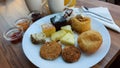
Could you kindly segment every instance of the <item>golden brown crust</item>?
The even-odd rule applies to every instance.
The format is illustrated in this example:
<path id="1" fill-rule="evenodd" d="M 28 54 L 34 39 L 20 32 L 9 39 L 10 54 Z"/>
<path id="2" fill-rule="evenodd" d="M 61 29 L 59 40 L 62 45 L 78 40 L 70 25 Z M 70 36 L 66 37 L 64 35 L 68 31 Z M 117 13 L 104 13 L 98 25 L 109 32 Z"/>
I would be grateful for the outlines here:
<path id="1" fill-rule="evenodd" d="M 79 19 L 76 17 L 74 17 L 70 19 L 70 23 L 73 29 L 79 33 L 81 33 L 85 31 L 87 31 L 91 29 L 91 22 L 90 24 L 91 20 L 89 17 L 84 17 L 83 19 Z"/>
<path id="2" fill-rule="evenodd" d="M 52 42 L 48 42 L 41 46 L 40 51 L 40 56 L 45 59 L 52 60 L 57 58 L 60 54 L 62 50 L 61 45 L 58 43 L 54 41 Z"/>
<path id="3" fill-rule="evenodd" d="M 62 51 L 62 57 L 64 60 L 65 61 L 70 63 L 78 61 L 78 59 L 79 59 L 81 54 L 79 49 L 73 46 L 66 46 Z"/>
<path id="4" fill-rule="evenodd" d="M 90 31 L 83 32 L 83 33 L 79 35 L 78 39 L 78 43 L 81 50 L 88 54 L 91 54 L 97 51 L 98 50 L 102 43 L 102 37 L 99 32 L 97 32 L 92 30 L 88 30 Z"/>
<path id="5" fill-rule="evenodd" d="M 45 34 L 43 33 L 33 33 L 35 34 L 31 34 L 30 37 L 33 44 L 38 44 L 42 43 L 42 44 L 46 42 L 45 38 L 46 38 Z"/>

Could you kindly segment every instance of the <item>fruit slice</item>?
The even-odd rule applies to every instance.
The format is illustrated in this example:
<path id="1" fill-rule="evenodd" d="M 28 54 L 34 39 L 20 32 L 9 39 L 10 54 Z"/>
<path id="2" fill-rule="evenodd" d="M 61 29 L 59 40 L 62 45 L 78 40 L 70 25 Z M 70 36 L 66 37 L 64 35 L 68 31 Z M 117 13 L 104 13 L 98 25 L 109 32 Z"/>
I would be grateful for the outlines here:
<path id="1" fill-rule="evenodd" d="M 61 27 L 61 29 L 66 31 L 67 32 L 73 33 L 70 25 L 66 25 L 66 26 Z"/>
<path id="2" fill-rule="evenodd" d="M 58 41 L 67 33 L 63 30 L 60 30 L 56 32 L 51 35 L 51 40 L 54 41 Z"/>
<path id="3" fill-rule="evenodd" d="M 74 35 L 70 33 L 68 33 L 60 39 L 61 43 L 65 44 L 66 45 L 74 45 L 75 43 Z"/>

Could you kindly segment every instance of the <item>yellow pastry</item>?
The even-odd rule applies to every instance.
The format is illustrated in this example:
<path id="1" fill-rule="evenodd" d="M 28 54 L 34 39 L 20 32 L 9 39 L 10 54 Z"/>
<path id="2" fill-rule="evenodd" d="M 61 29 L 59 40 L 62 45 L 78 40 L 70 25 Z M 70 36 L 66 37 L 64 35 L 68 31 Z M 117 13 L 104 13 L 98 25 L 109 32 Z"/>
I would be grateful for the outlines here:
<path id="1" fill-rule="evenodd" d="M 102 43 L 102 37 L 100 33 L 96 31 L 92 30 L 90 30 L 85 32 L 84 32 L 79 35 L 78 39 L 78 43 L 81 50 L 86 53 L 89 54 L 95 53 L 100 47 Z"/>
<path id="2" fill-rule="evenodd" d="M 47 41 L 45 39 L 46 37 L 44 33 L 35 33 L 30 35 L 32 43 L 34 44 L 45 43 Z"/>
<path id="3" fill-rule="evenodd" d="M 91 29 L 91 19 L 89 17 L 85 17 L 78 15 L 77 16 L 70 19 L 70 23 L 73 29 L 79 33 L 81 33 L 85 31 L 87 31 Z"/>
<path id="4" fill-rule="evenodd" d="M 45 33 L 46 37 L 50 37 L 52 33 L 53 33 L 57 30 L 56 29 L 53 25 L 49 23 L 50 24 L 45 24 L 41 25 L 43 33 Z"/>

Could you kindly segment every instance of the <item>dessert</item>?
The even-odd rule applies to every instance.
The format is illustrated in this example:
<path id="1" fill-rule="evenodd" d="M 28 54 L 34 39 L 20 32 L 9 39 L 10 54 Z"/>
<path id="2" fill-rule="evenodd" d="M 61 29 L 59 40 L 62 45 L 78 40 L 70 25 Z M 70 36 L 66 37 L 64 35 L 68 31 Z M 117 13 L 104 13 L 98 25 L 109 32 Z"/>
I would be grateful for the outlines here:
<path id="1" fill-rule="evenodd" d="M 87 31 L 91 29 L 90 21 L 91 23 L 91 21 L 89 17 L 84 17 L 80 15 L 78 15 L 70 19 L 70 23 L 73 29 L 79 33 L 81 33 L 85 31 Z"/>
<path id="2" fill-rule="evenodd" d="M 100 47 L 102 43 L 102 37 L 100 33 L 96 31 L 92 30 L 90 30 L 85 32 L 84 32 L 79 35 L 78 39 L 78 43 L 81 50 L 86 53 L 89 54 L 95 53 Z"/>
<path id="3" fill-rule="evenodd" d="M 51 35 L 51 40 L 54 41 L 58 41 L 67 33 L 63 30 L 60 30 L 56 32 Z"/>
<path id="4" fill-rule="evenodd" d="M 50 24 L 45 24 L 41 25 L 43 33 L 45 33 L 46 37 L 50 37 L 52 33 L 53 33 L 57 30 L 56 29 L 53 25 L 49 23 Z"/>
<path id="5" fill-rule="evenodd" d="M 46 37 L 44 33 L 33 33 L 35 34 L 31 34 L 31 37 L 30 35 L 32 43 L 34 44 L 45 43 L 45 39 Z"/>
<path id="6" fill-rule="evenodd" d="M 61 16 L 57 15 L 59 16 L 55 16 L 51 18 L 50 19 L 51 23 L 55 26 L 57 31 L 60 30 L 61 27 L 67 25 L 68 24 L 66 18 L 63 16 Z"/>
<path id="7" fill-rule="evenodd" d="M 78 61 L 80 57 L 81 53 L 79 49 L 73 46 L 66 46 L 62 51 L 62 57 L 64 60 L 65 61 L 71 63 Z"/>
<path id="8" fill-rule="evenodd" d="M 70 33 L 65 34 L 60 40 L 61 42 L 62 43 L 66 45 L 74 45 L 75 43 L 74 35 Z"/>
<path id="9" fill-rule="evenodd" d="M 52 42 L 48 42 L 42 45 L 40 49 L 40 56 L 45 59 L 49 60 L 53 60 L 57 58 L 60 54 L 62 50 L 62 48 L 60 44 L 54 41 Z"/>

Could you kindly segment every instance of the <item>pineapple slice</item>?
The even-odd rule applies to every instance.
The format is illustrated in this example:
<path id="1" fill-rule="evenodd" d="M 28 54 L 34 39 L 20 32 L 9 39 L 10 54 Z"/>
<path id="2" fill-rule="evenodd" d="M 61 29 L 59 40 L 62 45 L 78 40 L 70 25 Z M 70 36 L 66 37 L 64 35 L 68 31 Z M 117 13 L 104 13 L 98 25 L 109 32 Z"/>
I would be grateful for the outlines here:
<path id="1" fill-rule="evenodd" d="M 60 30 L 56 32 L 51 35 L 51 40 L 54 41 L 58 41 L 67 33 L 63 30 Z"/>
<path id="2" fill-rule="evenodd" d="M 70 25 L 66 25 L 66 26 L 61 27 L 61 29 L 66 31 L 67 32 L 73 33 Z"/>
<path id="3" fill-rule="evenodd" d="M 60 39 L 61 43 L 65 44 L 66 45 L 74 45 L 75 43 L 74 35 L 70 33 L 68 33 Z"/>

